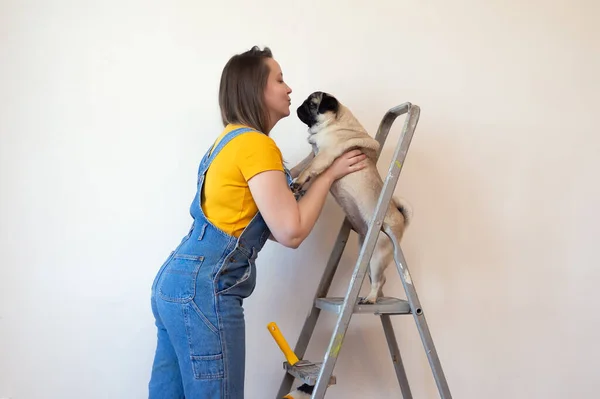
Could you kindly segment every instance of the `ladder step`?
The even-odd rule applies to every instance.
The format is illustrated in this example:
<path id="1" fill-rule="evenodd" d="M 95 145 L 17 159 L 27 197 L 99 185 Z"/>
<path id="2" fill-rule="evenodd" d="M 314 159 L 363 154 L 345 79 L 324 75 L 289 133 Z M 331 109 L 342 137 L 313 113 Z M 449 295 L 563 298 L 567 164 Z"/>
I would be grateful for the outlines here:
<path id="1" fill-rule="evenodd" d="M 408 301 L 392 297 L 380 297 L 376 304 L 363 304 L 357 303 L 354 309 L 354 313 L 359 314 L 386 314 L 390 315 L 399 314 L 410 314 L 411 312 Z M 333 312 L 339 314 L 339 313 L 343 307 L 344 297 L 330 297 L 328 298 L 320 298 L 315 301 L 315 306 L 322 310 Z"/>
<path id="2" fill-rule="evenodd" d="M 308 361 L 304 360 L 300 360 L 299 362 L 292 366 L 287 362 L 283 363 L 284 368 L 289 374 L 305 383 L 313 386 L 316 384 L 321 367 L 323 363 L 315 363 Z M 331 374 L 329 385 L 333 385 L 336 384 L 336 376 Z"/>

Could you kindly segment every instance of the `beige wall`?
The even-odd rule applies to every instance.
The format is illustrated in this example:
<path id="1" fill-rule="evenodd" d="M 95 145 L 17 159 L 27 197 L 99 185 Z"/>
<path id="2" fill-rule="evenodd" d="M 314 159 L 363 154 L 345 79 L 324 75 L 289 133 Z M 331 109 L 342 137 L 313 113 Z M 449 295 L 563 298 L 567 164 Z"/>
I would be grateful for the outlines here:
<path id="1" fill-rule="evenodd" d="M 600 32 L 596 25 L 600 9 L 596 1 L 519 2 L 515 1 L 406 2 L 382 0 L 369 7 L 362 1 L 303 1 L 210 2 L 82 1 L 5 1 L 0 4 L 0 323 L 0 395 L 20 399 L 63 398 L 144 398 L 156 336 L 149 308 L 149 289 L 156 270 L 190 225 L 188 206 L 194 194 L 197 162 L 220 129 L 215 97 L 220 70 L 229 56 L 256 43 L 271 46 L 293 90 L 293 110 L 312 90 L 327 90 L 342 99 L 372 132 L 387 109 L 407 101 L 420 105 L 422 113 L 397 191 L 414 205 L 415 220 L 404 241 L 404 249 L 455 399 L 594 398 L 598 391 L 600 317 L 598 310 L 600 195 L 598 180 L 600 141 L 595 117 L 599 106 Z M 343 215 L 331 199 L 311 237 L 295 252 L 269 243 L 259 258 L 259 278 L 256 292 L 246 303 L 248 349 L 247 398 L 274 398 L 282 373 L 282 356 L 265 327 L 275 320 L 291 343 L 295 341 Z M 330 389 L 331 397 L 388 398 L 400 395 L 377 318 L 365 316 L 354 318 L 336 369 L 339 385 Z M 435 386 L 411 318 L 394 319 L 415 398 L 437 398 Z M 295 163 L 308 151 L 304 128 L 294 115 L 279 125 L 273 135 L 287 159 Z M 318 327 L 310 354 L 318 356 L 326 345 L 334 317 L 326 316 Z M 357 252 L 354 235 L 344 257 L 340 279 L 348 278 Z M 379 166 L 385 171 L 402 123 L 397 121 Z M 398 277 L 389 268 L 386 294 L 403 295 Z M 345 281 L 337 280 L 333 293 L 342 294 Z"/>

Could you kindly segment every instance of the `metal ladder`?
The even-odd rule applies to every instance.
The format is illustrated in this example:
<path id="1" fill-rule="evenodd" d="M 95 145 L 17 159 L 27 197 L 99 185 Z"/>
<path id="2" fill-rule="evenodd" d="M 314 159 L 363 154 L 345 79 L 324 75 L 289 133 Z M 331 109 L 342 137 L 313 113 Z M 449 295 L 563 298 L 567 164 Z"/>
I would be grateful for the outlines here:
<path id="1" fill-rule="evenodd" d="M 353 314 L 379 314 L 388 345 L 403 399 L 413 399 L 390 318 L 390 316 L 413 314 L 441 399 L 451 399 L 451 394 L 420 303 L 403 254 L 398 241 L 394 237 L 390 237 L 394 245 L 394 259 L 408 300 L 382 296 L 375 305 L 358 303 L 358 297 L 372 255 L 375 247 L 385 214 L 397 183 L 420 113 L 420 107 L 408 102 L 388 110 L 381 121 L 375 138 L 380 144 L 378 159 L 392 125 L 398 116 L 407 114 L 400 139 L 397 145 L 372 219 L 359 254 L 351 280 L 345 297 L 327 297 L 327 295 L 351 230 L 351 226 L 347 218 L 344 221 L 314 297 L 312 309 L 307 317 L 294 349 L 295 353 L 299 359 L 303 359 L 321 310 L 337 313 L 338 317 L 327 349 L 322 362 L 315 363 L 303 360 L 294 365 L 284 362 L 286 373 L 280 386 L 277 398 L 281 398 L 291 390 L 295 377 L 314 387 L 312 399 L 323 399 L 328 387 L 337 382 L 333 372 L 346 332 Z"/>

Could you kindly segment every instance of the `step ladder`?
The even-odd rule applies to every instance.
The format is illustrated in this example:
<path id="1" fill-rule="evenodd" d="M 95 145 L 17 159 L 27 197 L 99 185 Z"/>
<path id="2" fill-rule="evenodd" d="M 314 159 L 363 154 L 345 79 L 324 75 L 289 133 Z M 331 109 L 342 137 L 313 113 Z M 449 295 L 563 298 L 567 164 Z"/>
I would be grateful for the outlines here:
<path id="1" fill-rule="evenodd" d="M 291 390 L 295 377 L 314 387 L 312 399 L 323 399 L 328 387 L 337 382 L 333 372 L 346 332 L 353 314 L 374 314 L 380 317 L 401 391 L 403 399 L 413 399 L 391 321 L 390 316 L 413 314 L 441 399 L 451 399 L 451 394 L 420 303 L 403 254 L 398 241 L 394 237 L 390 237 L 394 245 L 394 259 L 408 300 L 391 297 L 381 297 L 376 304 L 360 304 L 358 299 L 368 266 L 375 247 L 385 214 L 397 183 L 420 113 L 420 107 L 408 102 L 388 110 L 381 121 L 375 138 L 380 144 L 378 159 L 391 127 L 398 116 L 407 114 L 400 139 L 397 145 L 377 204 L 354 269 L 345 297 L 327 297 L 327 295 L 351 230 L 351 225 L 346 217 L 343 223 L 314 297 L 312 309 L 307 317 L 294 349 L 294 352 L 299 359 L 303 359 L 319 317 L 321 310 L 333 312 L 338 316 L 330 341 L 322 362 L 313 362 L 302 360 L 292 365 L 287 361 L 283 363 L 285 374 L 276 398 L 281 398 Z"/>

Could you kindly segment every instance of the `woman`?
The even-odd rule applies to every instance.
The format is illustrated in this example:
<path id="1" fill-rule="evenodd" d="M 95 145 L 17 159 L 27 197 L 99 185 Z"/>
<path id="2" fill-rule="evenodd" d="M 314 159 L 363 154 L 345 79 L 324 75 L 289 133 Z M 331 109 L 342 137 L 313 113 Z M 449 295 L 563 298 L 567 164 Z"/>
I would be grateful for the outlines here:
<path id="1" fill-rule="evenodd" d="M 158 340 L 149 387 L 150 399 L 223 399 L 242 399 L 244 394 L 245 350 L 245 326 L 242 302 L 253 292 L 256 281 L 255 259 L 268 237 L 287 247 L 297 248 L 310 233 L 321 211 L 331 185 L 336 179 L 363 168 L 365 156 L 358 151 L 352 151 L 339 157 L 323 174 L 315 178 L 306 194 L 297 202 L 289 186 L 292 181 L 291 173 L 284 167 L 281 152 L 268 134 L 278 121 L 290 114 L 290 89 L 284 81 L 280 67 L 268 48 L 261 50 L 255 46 L 249 51 L 232 57 L 223 70 L 220 84 L 219 99 L 224 130 L 200 162 L 196 195 L 189 210 L 194 220 L 191 229 L 159 270 L 152 287 L 152 308 L 158 332 Z"/>

